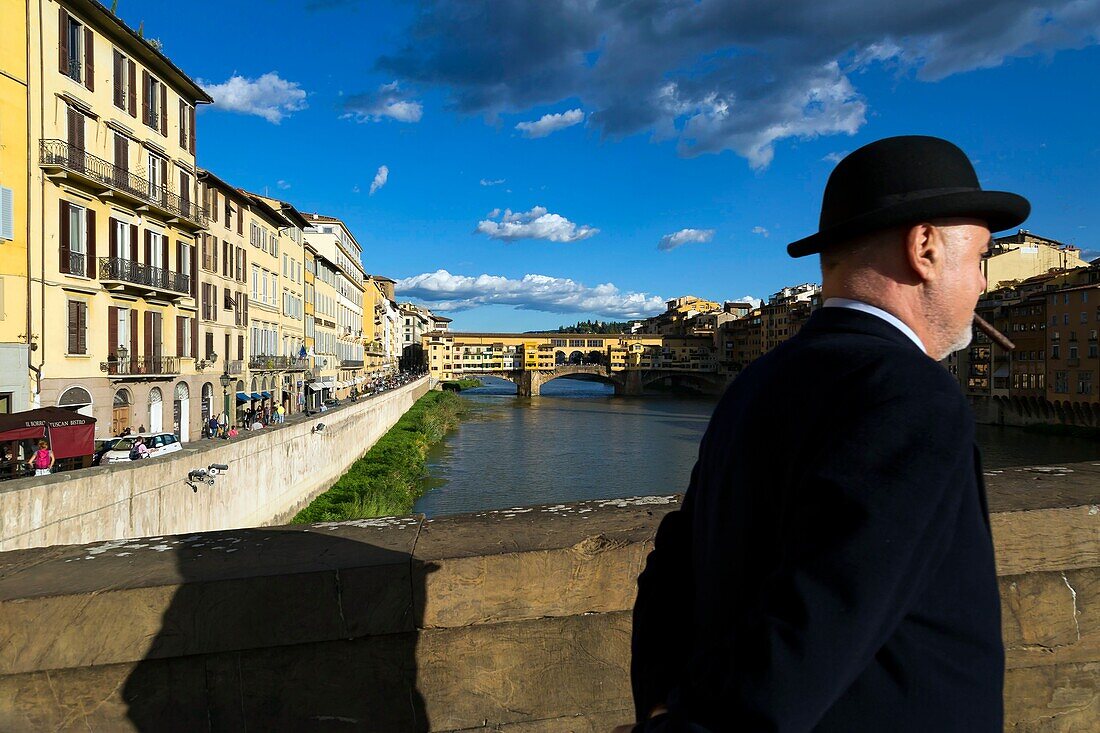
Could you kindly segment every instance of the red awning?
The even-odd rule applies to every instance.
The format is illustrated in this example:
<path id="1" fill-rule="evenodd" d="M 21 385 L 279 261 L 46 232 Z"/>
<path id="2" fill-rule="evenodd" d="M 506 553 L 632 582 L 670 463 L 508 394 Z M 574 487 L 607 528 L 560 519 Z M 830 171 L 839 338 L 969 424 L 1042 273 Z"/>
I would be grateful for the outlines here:
<path id="1" fill-rule="evenodd" d="M 94 441 L 95 419 L 64 408 L 47 407 L 38 409 L 0 416 L 0 443 L 46 437 L 56 459 L 70 458 L 94 454 Z"/>

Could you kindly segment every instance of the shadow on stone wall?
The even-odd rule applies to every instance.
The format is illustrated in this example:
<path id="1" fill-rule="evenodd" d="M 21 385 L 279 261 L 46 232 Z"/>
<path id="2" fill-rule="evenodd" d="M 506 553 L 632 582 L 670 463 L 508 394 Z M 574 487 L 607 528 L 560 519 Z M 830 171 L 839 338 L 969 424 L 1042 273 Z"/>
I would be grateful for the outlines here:
<path id="1" fill-rule="evenodd" d="M 419 519 L 366 520 L 338 527 L 324 524 L 306 529 L 247 529 L 171 538 L 179 582 L 147 655 L 127 677 L 122 692 L 132 726 L 141 731 L 339 730 L 428 731 L 423 697 L 417 689 L 416 646 L 422 611 L 413 600 L 424 597 L 423 582 L 434 566 L 414 567 L 412 555 Z M 398 525 L 404 532 L 378 531 Z"/>

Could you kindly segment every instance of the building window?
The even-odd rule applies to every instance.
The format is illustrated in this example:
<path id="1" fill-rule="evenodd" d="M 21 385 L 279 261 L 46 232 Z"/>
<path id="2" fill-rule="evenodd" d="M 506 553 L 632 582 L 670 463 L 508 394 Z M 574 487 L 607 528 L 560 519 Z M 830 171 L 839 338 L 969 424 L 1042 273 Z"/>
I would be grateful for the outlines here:
<path id="1" fill-rule="evenodd" d="M 1068 372 L 1064 371 L 1056 371 L 1055 376 L 1054 393 L 1069 393 L 1068 382 Z"/>
<path id="2" fill-rule="evenodd" d="M 1082 371 L 1078 373 L 1078 394 L 1087 395 L 1092 394 L 1092 381 L 1093 371 Z"/>
<path id="3" fill-rule="evenodd" d="M 87 354 L 87 304 L 82 301 L 68 301 L 68 331 L 67 354 Z"/>
<path id="4" fill-rule="evenodd" d="M 14 198 L 13 189 L 0 186 L 0 240 L 14 240 Z"/>

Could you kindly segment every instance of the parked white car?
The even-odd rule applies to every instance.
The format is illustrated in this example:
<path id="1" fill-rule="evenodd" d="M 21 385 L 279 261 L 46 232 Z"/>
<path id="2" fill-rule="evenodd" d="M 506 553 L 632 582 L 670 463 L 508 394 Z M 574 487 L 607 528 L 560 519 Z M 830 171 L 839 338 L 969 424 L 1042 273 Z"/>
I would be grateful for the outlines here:
<path id="1" fill-rule="evenodd" d="M 101 464 L 121 463 L 131 461 L 131 452 L 137 437 L 144 438 L 144 443 L 148 450 L 148 458 L 154 458 L 182 450 L 182 446 L 176 436 L 170 433 L 145 433 L 128 436 L 121 439 L 102 457 Z"/>

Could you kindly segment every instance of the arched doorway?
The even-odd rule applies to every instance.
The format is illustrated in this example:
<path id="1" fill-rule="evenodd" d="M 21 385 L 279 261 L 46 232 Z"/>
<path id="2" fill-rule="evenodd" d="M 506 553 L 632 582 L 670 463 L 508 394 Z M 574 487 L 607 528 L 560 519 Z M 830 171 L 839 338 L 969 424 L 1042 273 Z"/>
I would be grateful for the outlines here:
<path id="1" fill-rule="evenodd" d="M 113 400 L 113 405 L 111 435 L 118 435 L 131 425 L 132 419 L 131 411 L 132 397 L 128 389 L 123 388 L 118 390 L 115 394 Z"/>
<path id="2" fill-rule="evenodd" d="M 159 387 L 154 387 L 150 390 L 149 397 L 149 432 L 156 433 L 163 431 L 163 395 Z"/>
<path id="3" fill-rule="evenodd" d="M 579 351 L 573 351 L 569 357 L 569 363 L 575 365 L 579 365 L 583 363 L 584 359 L 584 354 Z"/>
<path id="4" fill-rule="evenodd" d="M 61 394 L 57 406 L 74 411 L 85 416 L 92 417 L 92 399 L 88 391 L 81 387 L 70 387 Z"/>
<path id="5" fill-rule="evenodd" d="M 181 443 L 189 442 L 189 389 L 187 383 L 180 381 L 175 388 L 175 396 L 173 408 L 173 426 L 174 432 Z"/>
<path id="6" fill-rule="evenodd" d="M 217 413 L 214 401 L 214 392 L 212 383 L 204 383 L 201 388 L 201 417 L 202 423 L 205 427 L 211 416 Z"/>
<path id="7" fill-rule="evenodd" d="M 567 363 L 567 357 L 564 351 L 555 351 L 555 365 L 559 366 L 563 365 Z"/>

